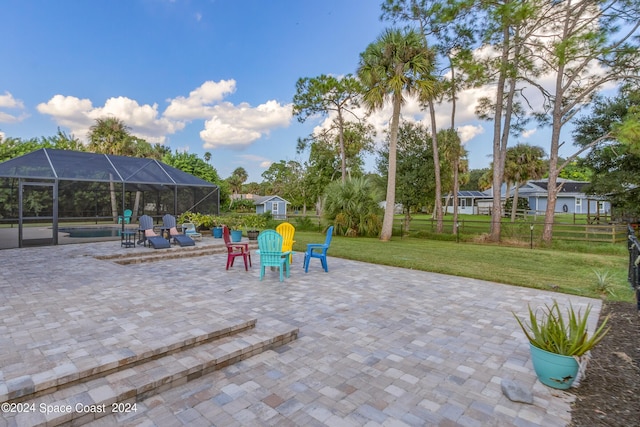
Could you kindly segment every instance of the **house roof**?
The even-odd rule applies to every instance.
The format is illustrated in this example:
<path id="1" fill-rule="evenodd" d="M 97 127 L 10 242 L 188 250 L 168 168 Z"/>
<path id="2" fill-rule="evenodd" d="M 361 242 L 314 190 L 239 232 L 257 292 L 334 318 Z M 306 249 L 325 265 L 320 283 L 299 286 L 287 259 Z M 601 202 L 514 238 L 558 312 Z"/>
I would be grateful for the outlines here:
<path id="1" fill-rule="evenodd" d="M 561 194 L 584 194 L 584 188 L 591 183 L 587 182 L 567 180 L 567 179 L 558 178 L 558 185 L 562 185 L 559 192 Z M 548 194 L 548 180 L 536 180 L 534 181 L 529 181 L 519 188 L 519 193 L 541 193 Z"/>
<path id="2" fill-rule="evenodd" d="M 254 204 L 257 205 L 262 205 L 269 201 L 271 201 L 274 199 L 278 199 L 285 202 L 286 204 L 290 204 L 291 203 L 281 197 L 276 195 L 271 195 L 269 196 L 256 196 L 254 199 Z"/>
<path id="3" fill-rule="evenodd" d="M 120 182 L 140 187 L 175 186 L 210 187 L 216 188 L 216 185 L 153 159 L 130 157 L 78 151 L 43 148 L 13 159 L 0 163 L 0 178 L 20 178 L 54 180 L 88 181 L 97 182 Z"/>

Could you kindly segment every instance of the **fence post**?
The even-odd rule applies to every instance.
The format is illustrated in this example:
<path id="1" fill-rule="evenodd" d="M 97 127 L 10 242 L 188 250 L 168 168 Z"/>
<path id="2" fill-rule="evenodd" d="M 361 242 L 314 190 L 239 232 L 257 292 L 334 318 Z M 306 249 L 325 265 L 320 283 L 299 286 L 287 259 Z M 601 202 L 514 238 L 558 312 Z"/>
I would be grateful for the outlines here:
<path id="1" fill-rule="evenodd" d="M 532 222 L 530 225 L 530 249 L 533 249 L 533 235 L 534 225 Z"/>

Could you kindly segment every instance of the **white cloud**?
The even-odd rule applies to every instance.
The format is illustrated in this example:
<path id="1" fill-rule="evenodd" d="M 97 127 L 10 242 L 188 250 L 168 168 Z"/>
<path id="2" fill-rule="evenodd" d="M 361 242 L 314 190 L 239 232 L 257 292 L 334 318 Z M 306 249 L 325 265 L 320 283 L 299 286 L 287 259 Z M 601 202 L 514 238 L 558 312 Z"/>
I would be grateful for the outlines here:
<path id="1" fill-rule="evenodd" d="M 130 127 L 132 134 L 146 140 L 151 143 L 164 143 L 168 134 L 172 134 L 184 128 L 184 123 L 163 117 L 159 117 L 157 104 L 149 105 L 140 105 L 134 100 L 125 97 L 109 98 L 103 107 L 94 109 L 88 114 L 94 121 L 98 118 L 108 116 L 113 116 L 122 120 L 126 125 Z"/>
<path id="2" fill-rule="evenodd" d="M 249 145 L 254 141 L 270 133 L 272 129 L 280 127 L 287 127 L 292 119 L 290 104 L 282 105 L 275 101 L 271 100 L 254 108 L 245 102 L 236 106 L 228 102 L 217 105 L 213 108 L 213 116 L 205 122 L 205 127 L 200 133 L 201 140 L 205 141 L 204 148 L 209 149 L 223 146 L 241 148 Z"/>
<path id="3" fill-rule="evenodd" d="M 522 137 L 524 138 L 528 138 L 532 136 L 532 135 L 536 133 L 537 129 L 535 127 L 534 129 L 524 130 L 522 133 Z"/>
<path id="4" fill-rule="evenodd" d="M 484 127 L 477 125 L 465 125 L 457 127 L 457 130 L 462 144 L 464 145 L 476 136 L 484 133 Z"/>
<path id="5" fill-rule="evenodd" d="M 43 114 L 49 115 L 60 125 L 69 128 L 72 134 L 80 138 L 85 138 L 91 126 L 95 124 L 95 119 L 112 116 L 122 120 L 130 128 L 133 135 L 144 139 L 151 143 L 164 143 L 168 134 L 172 134 L 184 127 L 184 123 L 169 120 L 158 116 L 157 105 L 140 105 L 134 100 L 124 97 L 111 98 L 106 101 L 104 107 L 94 107 L 89 99 L 81 99 L 71 96 L 56 95 L 46 103 L 42 103 L 37 106 L 37 110 Z"/>
<path id="6" fill-rule="evenodd" d="M 376 132 L 375 143 L 379 146 L 386 142 L 387 135 L 392 114 L 392 106 L 390 102 L 385 102 L 383 108 L 371 112 L 366 121 L 373 126 Z M 421 103 L 414 97 L 407 97 L 401 109 L 401 120 L 412 122 L 419 122 L 430 129 L 431 121 L 428 110 L 422 107 Z M 457 108 L 456 122 L 467 122 L 475 120 L 474 110 L 478 98 L 483 92 L 475 90 L 460 93 Z M 436 124 L 439 130 L 450 126 L 451 104 L 444 103 L 435 105 L 436 117 Z M 457 127 L 463 143 L 484 132 L 482 126 L 474 126 L 469 125 Z M 313 129 L 313 133 L 317 135 L 327 130 L 331 125 L 336 114 L 332 114 Z M 355 114 L 359 117 L 365 117 L 365 108 L 355 109 Z"/>
<path id="7" fill-rule="evenodd" d="M 163 114 L 159 113 L 157 103 L 141 105 L 135 100 L 123 96 L 108 99 L 102 107 L 93 106 L 91 100 L 78 98 L 73 96 L 56 95 L 47 102 L 39 104 L 37 108 L 40 113 L 51 116 L 58 125 L 69 128 L 72 134 L 80 138 L 85 138 L 90 128 L 98 118 L 110 116 L 120 119 L 130 128 L 132 134 L 153 143 L 166 143 L 167 136 L 182 130 L 190 120 L 205 119 L 204 128 L 199 134 L 204 142 L 203 148 L 208 149 L 224 146 L 242 148 L 269 134 L 272 129 L 289 126 L 292 119 L 291 104 L 282 105 L 276 101 L 271 100 L 252 108 L 247 102 L 236 105 L 228 102 L 222 102 L 226 96 L 235 92 L 236 85 L 235 80 L 222 80 L 218 82 L 207 81 L 184 97 L 180 96 L 169 100 L 169 105 Z"/>
<path id="8" fill-rule="evenodd" d="M 58 125 L 64 126 L 70 129 L 72 133 L 78 137 L 83 138 L 86 134 L 86 132 L 93 123 L 93 120 L 88 115 L 93 108 L 91 101 L 87 99 L 81 99 L 71 96 L 55 95 L 46 103 L 38 104 L 36 108 L 41 114 L 50 115 Z"/>
<path id="9" fill-rule="evenodd" d="M 0 111 L 0 123 L 16 123 L 20 122 L 29 116 L 24 110 L 25 108 L 23 103 L 20 99 L 15 99 L 11 93 L 5 91 L 4 95 L 0 95 L 0 109 L 7 109 L 18 110 L 18 114 L 11 113 L 4 111 Z"/>
<path id="10" fill-rule="evenodd" d="M 235 80 L 222 80 L 219 82 L 207 81 L 199 87 L 191 92 L 187 98 L 181 96 L 168 100 L 170 103 L 164 113 L 164 116 L 173 119 L 185 120 L 204 119 L 211 117 L 214 103 L 222 101 L 226 96 L 235 92 L 236 88 L 236 84 Z"/>
<path id="11" fill-rule="evenodd" d="M 24 107 L 23 102 L 20 100 L 14 98 L 12 94 L 6 91 L 4 95 L 0 95 L 0 108 L 16 108 L 23 109 Z"/>
<path id="12" fill-rule="evenodd" d="M 250 154 L 244 154 L 239 156 L 242 160 L 243 158 L 244 163 L 258 164 L 259 167 L 265 169 L 269 167 L 273 164 L 273 161 L 261 156 Z"/>

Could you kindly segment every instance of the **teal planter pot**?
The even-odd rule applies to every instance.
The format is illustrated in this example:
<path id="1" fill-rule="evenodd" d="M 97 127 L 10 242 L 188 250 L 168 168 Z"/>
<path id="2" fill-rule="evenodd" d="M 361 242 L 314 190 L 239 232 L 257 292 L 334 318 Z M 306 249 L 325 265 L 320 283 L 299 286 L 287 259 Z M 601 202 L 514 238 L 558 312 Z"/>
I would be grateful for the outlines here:
<path id="1" fill-rule="evenodd" d="M 242 230 L 231 230 L 230 233 L 232 242 L 240 242 L 242 238 Z"/>
<path id="2" fill-rule="evenodd" d="M 530 343 L 530 350 L 534 369 L 540 381 L 544 384 L 550 387 L 564 390 L 570 388 L 577 376 L 579 369 L 579 365 L 576 359 L 572 356 L 566 356 L 548 352 L 538 348 Z"/>
<path id="3" fill-rule="evenodd" d="M 214 227 L 212 230 L 212 234 L 214 238 L 222 238 L 223 236 L 223 228 L 221 227 Z"/>

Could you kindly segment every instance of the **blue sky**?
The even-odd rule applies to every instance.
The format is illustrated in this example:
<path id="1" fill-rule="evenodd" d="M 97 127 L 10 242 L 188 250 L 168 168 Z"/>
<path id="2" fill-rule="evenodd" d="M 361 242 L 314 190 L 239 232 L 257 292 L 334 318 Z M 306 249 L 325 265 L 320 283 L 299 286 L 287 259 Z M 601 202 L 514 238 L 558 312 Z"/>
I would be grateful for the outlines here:
<path id="1" fill-rule="evenodd" d="M 296 155 L 296 139 L 306 136 L 323 123 L 321 119 L 300 124 L 290 113 L 297 79 L 325 74 L 342 75 L 356 72 L 360 53 L 391 24 L 380 21 L 380 2 L 373 0 L 333 0 L 313 1 L 291 0 L 55 0 L 3 0 L 0 6 L 0 59 L 0 132 L 7 137 L 29 138 L 55 135 L 58 128 L 83 140 L 96 118 L 113 115 L 123 120 L 135 135 L 201 156 L 207 151 L 212 154 L 211 162 L 222 178 L 227 178 L 236 167 L 243 166 L 249 173 L 249 181 L 262 181 L 261 175 L 271 162 L 282 160 L 306 160 L 307 154 Z M 490 161 L 491 145 L 490 124 L 478 122 L 473 115 L 475 100 L 488 88 L 463 93 L 458 107 L 458 127 L 469 152 L 470 168 L 487 167 Z M 409 102 L 405 108 L 405 119 L 422 120 L 424 115 L 415 103 Z M 391 112 L 382 110 L 370 118 L 379 131 L 385 128 Z M 513 140 L 548 145 L 530 139 L 538 130 L 533 127 L 521 137 Z M 447 123 L 448 109 L 442 106 L 438 111 L 439 123 Z M 373 170 L 373 162 L 369 160 L 366 168 Z"/>

